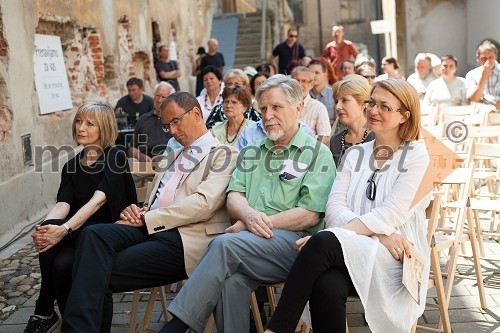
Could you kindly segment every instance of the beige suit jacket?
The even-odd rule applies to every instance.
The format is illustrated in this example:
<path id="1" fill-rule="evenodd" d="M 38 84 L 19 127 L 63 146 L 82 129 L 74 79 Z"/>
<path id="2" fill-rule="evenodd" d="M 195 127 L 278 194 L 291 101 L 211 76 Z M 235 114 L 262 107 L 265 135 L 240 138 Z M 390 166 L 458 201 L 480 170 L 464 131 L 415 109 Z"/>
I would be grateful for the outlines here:
<path id="1" fill-rule="evenodd" d="M 232 173 L 236 166 L 236 162 L 239 151 L 233 147 L 222 145 L 215 137 L 210 145 L 205 146 L 200 154 L 194 155 L 194 165 L 183 175 L 173 203 L 166 207 L 160 207 L 145 214 L 145 221 L 149 234 L 177 228 L 181 236 L 184 249 L 184 254 L 186 273 L 190 275 L 207 249 L 209 242 L 218 235 L 224 233 L 226 228 L 230 226 L 230 219 L 225 204 L 226 192 Z M 159 168 L 163 171 L 156 174 L 153 183 L 153 187 L 146 197 L 145 206 L 150 207 L 154 201 L 159 184 L 165 173 L 183 149 L 178 149 L 167 155 L 159 164 Z"/>

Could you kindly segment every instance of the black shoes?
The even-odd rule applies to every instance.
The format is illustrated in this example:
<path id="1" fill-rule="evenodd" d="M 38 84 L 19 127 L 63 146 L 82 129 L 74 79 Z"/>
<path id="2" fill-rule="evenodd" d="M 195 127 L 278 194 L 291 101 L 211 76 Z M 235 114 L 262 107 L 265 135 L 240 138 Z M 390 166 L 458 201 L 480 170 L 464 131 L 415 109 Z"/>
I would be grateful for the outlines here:
<path id="1" fill-rule="evenodd" d="M 35 315 L 31 316 L 23 333 L 49 333 L 54 331 L 59 325 L 61 321 L 55 312 L 52 317 L 48 319 L 43 319 Z"/>

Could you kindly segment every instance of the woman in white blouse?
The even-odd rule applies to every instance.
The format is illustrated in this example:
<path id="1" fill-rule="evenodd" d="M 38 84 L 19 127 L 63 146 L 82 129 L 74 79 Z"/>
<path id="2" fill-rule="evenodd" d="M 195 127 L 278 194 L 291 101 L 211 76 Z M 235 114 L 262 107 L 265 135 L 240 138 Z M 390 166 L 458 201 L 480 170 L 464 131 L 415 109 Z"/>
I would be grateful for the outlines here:
<path id="1" fill-rule="evenodd" d="M 406 80 L 388 79 L 374 84 L 370 98 L 366 104 L 369 127 L 375 134 L 376 140 L 352 147 L 341 163 L 326 208 L 326 230 L 297 241 L 295 246 L 300 252 L 288 276 L 277 310 L 268 325 L 268 332 L 293 332 L 305 305 L 309 300 L 314 333 L 331 332 L 345 332 L 345 305 L 348 295 L 358 294 L 365 309 L 366 320 L 372 332 L 408 332 L 425 308 L 426 285 L 420 289 L 418 305 L 402 283 L 403 257 L 409 257 L 416 252 L 425 260 L 422 281 L 427 281 L 429 270 L 429 255 L 426 241 L 425 210 L 429 202 L 429 195 L 422 199 L 418 190 L 429 162 L 427 150 L 416 142 L 419 133 L 420 113 L 419 97 L 415 89 Z"/>
<path id="2" fill-rule="evenodd" d="M 197 99 L 200 104 L 202 111 L 204 121 L 206 121 L 209 115 L 214 107 L 222 102 L 222 93 L 224 89 L 224 83 L 222 80 L 222 75 L 219 70 L 219 69 L 213 66 L 207 66 L 201 71 L 202 80 L 204 88 L 201 92 Z"/>

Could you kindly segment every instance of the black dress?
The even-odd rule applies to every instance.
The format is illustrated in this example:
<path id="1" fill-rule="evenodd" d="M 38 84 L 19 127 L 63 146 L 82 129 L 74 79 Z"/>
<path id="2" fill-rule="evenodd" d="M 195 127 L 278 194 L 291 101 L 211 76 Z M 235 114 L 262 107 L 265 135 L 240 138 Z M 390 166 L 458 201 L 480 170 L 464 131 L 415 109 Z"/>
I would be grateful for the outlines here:
<path id="1" fill-rule="evenodd" d="M 135 186 L 129 170 L 128 161 L 125 153 L 113 146 L 105 149 L 103 153 L 92 166 L 81 165 L 80 160 L 83 155 L 83 151 L 65 164 L 61 174 L 61 183 L 57 195 L 57 202 L 67 202 L 70 206 L 70 211 L 66 219 L 54 219 L 46 220 L 43 224 L 61 225 L 66 222 L 81 208 L 90 201 L 96 190 L 104 192 L 106 196 L 106 202 L 77 230 L 70 235 L 65 236 L 58 244 L 46 252 L 40 254 L 39 258 L 42 278 L 39 298 L 36 302 L 35 315 L 50 316 L 54 310 L 54 300 L 57 299 L 59 309 L 62 315 L 71 286 L 71 273 L 74 253 L 79 234 L 86 226 L 102 223 L 113 223 L 120 219 L 119 214 L 124 208 L 137 201 Z"/>

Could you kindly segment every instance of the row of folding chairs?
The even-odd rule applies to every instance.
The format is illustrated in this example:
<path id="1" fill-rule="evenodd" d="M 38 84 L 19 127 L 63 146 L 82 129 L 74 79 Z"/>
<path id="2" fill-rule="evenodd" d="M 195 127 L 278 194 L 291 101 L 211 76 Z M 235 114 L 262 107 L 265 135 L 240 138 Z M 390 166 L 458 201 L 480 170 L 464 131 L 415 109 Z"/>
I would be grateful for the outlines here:
<path id="1" fill-rule="evenodd" d="M 481 260 L 498 260 L 498 258 L 485 257 L 484 236 L 499 239 L 500 235 L 499 219 L 500 207 L 500 197 L 499 193 L 500 175 L 499 171 L 500 155 L 500 114 L 493 112 L 490 107 L 476 105 L 474 110 L 472 106 L 464 107 L 443 108 L 433 115 L 427 115 L 433 120 L 428 122 L 426 129 L 439 140 L 464 160 L 461 166 L 442 182 L 434 196 L 434 204 L 429 220 L 428 240 L 431 252 L 431 264 L 432 272 L 428 287 L 436 287 L 438 304 L 430 304 L 429 307 L 439 307 L 440 320 L 437 327 L 415 326 L 413 330 L 419 329 L 434 332 L 451 332 L 448 308 L 455 278 L 472 278 L 476 280 L 481 307 L 487 309 Z M 456 264 L 459 257 L 466 252 L 465 243 L 470 244 L 472 255 L 466 255 L 472 260 L 474 275 L 458 275 Z M 461 140 L 453 140 L 459 137 L 456 133 L 449 133 L 450 126 L 460 126 L 455 129 L 466 132 Z M 490 225 L 486 232 L 482 227 L 485 220 Z M 442 267 L 442 258 L 446 258 L 446 265 Z"/>
<path id="2" fill-rule="evenodd" d="M 476 131 L 471 134 L 468 150 L 465 156 L 465 167 L 457 169 L 454 173 L 444 180 L 440 187 L 433 195 L 433 203 L 429 209 L 428 232 L 427 237 L 431 255 L 432 273 L 427 286 L 436 288 L 438 304 L 431 305 L 439 308 L 440 320 L 438 328 L 428 328 L 417 325 L 413 328 L 441 332 L 451 332 L 448 309 L 455 278 L 461 277 L 457 272 L 456 266 L 460 252 L 464 250 L 466 244 L 470 244 L 472 251 L 472 257 L 475 274 L 473 278 L 477 280 L 480 300 L 482 308 L 487 308 L 480 260 L 485 258 L 484 253 L 483 236 L 491 236 L 498 237 L 498 223 L 499 205 L 494 201 L 498 199 L 499 180 L 498 165 L 500 145 L 487 142 L 499 135 L 495 131 L 486 129 L 486 131 Z M 164 286 L 151 289 L 140 332 L 147 332 L 156 298 L 160 295 L 165 321 L 169 319 L 166 310 L 166 297 Z M 138 300 L 144 292 L 134 291 L 129 332 L 135 332 Z M 266 285 L 269 296 L 271 315 L 276 306 L 275 289 L 282 287 L 282 283 L 277 285 Z M 254 294 L 252 300 L 252 309 L 256 323 L 257 332 L 264 332 Z M 154 174 L 154 166 L 147 166 L 143 164 L 133 164 L 132 170 L 140 170 L 140 174 L 149 173 Z M 486 232 L 481 229 L 485 211 L 491 211 L 490 228 Z M 213 325 L 213 318 L 211 318 L 204 332 L 211 332 Z M 311 328 L 300 322 L 299 327 L 304 332 L 308 332 Z M 446 264 L 442 269 L 441 260 L 445 256 Z M 483 165 L 483 169 L 476 168 L 476 163 Z M 490 132 L 494 134 L 486 137 L 480 136 Z M 490 169 L 487 169 L 488 165 L 480 164 L 488 160 Z M 485 187 L 487 191 L 480 190 Z M 458 149 L 456 145 L 452 149 Z"/>

